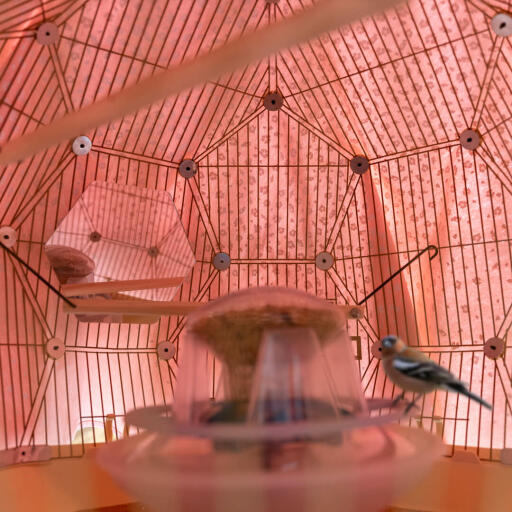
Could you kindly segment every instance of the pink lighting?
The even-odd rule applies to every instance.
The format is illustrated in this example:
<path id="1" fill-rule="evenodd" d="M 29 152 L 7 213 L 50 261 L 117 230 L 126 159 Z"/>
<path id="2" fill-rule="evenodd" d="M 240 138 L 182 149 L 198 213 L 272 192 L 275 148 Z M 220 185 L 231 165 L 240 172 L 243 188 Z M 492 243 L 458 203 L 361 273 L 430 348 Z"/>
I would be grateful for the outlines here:
<path id="1" fill-rule="evenodd" d="M 207 302 L 230 292 L 256 286 L 282 286 L 303 290 L 338 304 L 356 304 L 402 265 L 431 243 L 440 249 L 433 261 L 426 254 L 366 303 L 362 319 L 348 322 L 349 336 L 361 337 L 361 356 L 358 367 L 366 396 L 376 398 L 398 395 L 372 352 L 372 346 L 383 334 L 397 333 L 458 376 L 495 408 L 490 412 L 456 395 L 439 392 L 419 401 L 422 427 L 435 431 L 441 421 L 445 443 L 477 452 L 482 459 L 499 459 L 501 448 L 512 446 L 512 351 L 495 359 L 484 356 L 484 343 L 495 336 L 509 346 L 512 317 L 512 38 L 498 36 L 489 28 L 492 16 L 511 7 L 500 0 L 416 0 L 313 40 L 86 133 L 68 134 L 71 140 L 0 170 L 0 227 L 11 226 L 18 234 L 13 250 L 56 287 L 60 284 L 43 251 L 46 243 L 70 244 L 66 223 L 96 186 L 169 198 L 173 224 L 183 234 L 182 243 L 189 278 L 165 300 Z M 298 12 L 314 2 L 297 0 L 177 1 L 32 1 L 8 2 L 0 8 L 0 145 L 164 69 Z M 0 254 L 0 450 L 31 443 L 63 445 L 61 456 L 82 455 L 82 445 L 70 445 L 78 424 L 102 424 L 110 413 L 116 417 L 115 431 L 122 434 L 124 413 L 135 407 L 173 403 L 185 318 L 171 315 L 152 325 L 82 323 L 63 313 L 60 300 L 4 252 Z M 169 277 L 174 271 L 153 269 L 147 261 L 135 265 L 128 251 L 122 260 L 110 248 L 100 257 L 111 262 L 108 278 Z M 138 239 L 163 240 L 165 215 L 154 211 L 145 217 L 134 207 Z M 38 26 L 49 19 L 60 28 L 56 44 L 42 45 L 35 39 Z M 45 345 L 54 336 L 65 341 L 66 353 L 59 359 L 47 358 Z M 474 129 L 482 138 L 475 150 L 461 148 L 460 133 Z M 361 176 L 352 172 L 349 162 L 357 154 L 368 158 L 371 168 Z M 84 135 L 93 142 L 89 153 L 77 156 L 72 150 L 73 138 Z M 280 92 L 284 103 L 277 111 L 264 108 L 263 99 L 268 92 Z M 193 159 L 199 167 L 196 176 L 185 178 L 177 172 L 183 159 Z M 157 357 L 157 343 L 170 340 L 177 353 L 168 361 Z M 316 267 L 315 257 L 323 251 L 334 256 L 334 265 L 326 271 Z M 226 270 L 216 270 L 211 261 L 219 251 L 231 257 Z M 115 200 L 99 196 L 86 207 L 94 213 Z M 123 225 L 128 224 L 126 213 L 116 209 L 115 218 Z"/>

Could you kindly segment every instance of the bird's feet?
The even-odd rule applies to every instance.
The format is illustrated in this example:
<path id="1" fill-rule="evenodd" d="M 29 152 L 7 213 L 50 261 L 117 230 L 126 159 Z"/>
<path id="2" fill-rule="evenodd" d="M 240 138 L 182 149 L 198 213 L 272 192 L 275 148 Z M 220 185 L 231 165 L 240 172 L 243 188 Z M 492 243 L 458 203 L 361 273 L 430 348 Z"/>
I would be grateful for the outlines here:
<path id="1" fill-rule="evenodd" d="M 403 391 L 401 394 L 396 397 L 393 401 L 391 405 L 392 408 L 396 407 L 404 398 L 405 393 Z"/>
<path id="2" fill-rule="evenodd" d="M 421 408 L 416 404 L 417 399 L 416 399 L 411 402 L 410 401 L 405 409 L 404 413 L 407 414 L 413 407 L 419 409 Z"/>

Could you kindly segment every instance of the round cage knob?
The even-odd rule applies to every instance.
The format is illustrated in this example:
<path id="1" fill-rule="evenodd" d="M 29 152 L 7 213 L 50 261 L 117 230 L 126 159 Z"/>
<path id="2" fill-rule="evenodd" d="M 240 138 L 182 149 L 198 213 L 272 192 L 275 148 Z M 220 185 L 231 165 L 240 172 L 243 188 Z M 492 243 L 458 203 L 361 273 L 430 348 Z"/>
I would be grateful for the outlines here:
<path id="1" fill-rule="evenodd" d="M 36 37 L 38 42 L 43 45 L 47 45 L 54 44 L 58 41 L 59 35 L 58 27 L 55 23 L 51 22 L 45 22 L 38 27 Z"/>
<path id="2" fill-rule="evenodd" d="M 378 341 L 373 343 L 372 347 L 371 348 L 371 352 L 374 357 L 379 360 L 383 358 L 382 351 L 382 345 L 380 340 Z"/>
<path id="3" fill-rule="evenodd" d="M 62 339 L 58 338 L 52 338 L 47 342 L 45 347 L 47 355 L 52 359 L 59 359 L 64 355 L 65 351 L 65 345 Z"/>
<path id="4" fill-rule="evenodd" d="M 264 97 L 263 102 L 265 108 L 270 111 L 275 111 L 280 109 L 283 105 L 283 99 L 282 95 L 277 92 L 271 92 Z"/>
<path id="5" fill-rule="evenodd" d="M 334 259 L 332 255 L 328 252 L 321 252 L 316 256 L 315 261 L 315 263 L 318 269 L 324 270 L 328 270 L 332 267 L 334 263 Z"/>
<path id="6" fill-rule="evenodd" d="M 350 317 L 354 319 L 359 319 L 363 317 L 363 310 L 361 307 L 357 306 L 350 309 L 349 314 Z"/>
<path id="7" fill-rule="evenodd" d="M 8 226 L 0 227 L 0 240 L 4 246 L 8 248 L 12 248 L 16 244 L 17 240 L 17 232 L 12 228 Z"/>
<path id="8" fill-rule="evenodd" d="M 157 354 L 159 358 L 160 359 L 165 360 L 169 360 L 174 357 L 176 353 L 176 349 L 174 345 L 169 341 L 162 341 L 164 342 L 160 342 L 157 346 Z"/>
<path id="9" fill-rule="evenodd" d="M 156 246 L 151 246 L 148 250 L 148 255 L 152 258 L 156 258 L 159 254 L 160 253 L 158 247 Z"/>
<path id="10" fill-rule="evenodd" d="M 102 237 L 100 233 L 96 231 L 94 231 L 89 234 L 89 240 L 92 242 L 96 243 L 101 241 Z"/>
<path id="11" fill-rule="evenodd" d="M 493 359 L 497 359 L 503 355 L 505 350 L 505 342 L 503 339 L 496 337 L 492 337 L 485 342 L 484 347 L 484 354 L 489 358 Z"/>
<path id="12" fill-rule="evenodd" d="M 359 155 L 354 157 L 350 160 L 350 167 L 352 171 L 356 174 L 361 175 L 368 171 L 370 165 L 369 162 L 368 158 Z"/>
<path id="13" fill-rule="evenodd" d="M 231 262 L 230 257 L 227 253 L 221 252 L 219 252 L 214 256 L 213 261 L 213 266 L 218 270 L 225 270 L 229 268 Z"/>
<path id="14" fill-rule="evenodd" d="M 90 139 L 86 136 L 81 135 L 74 140 L 72 145 L 72 149 L 75 154 L 79 156 L 81 155 L 85 155 L 89 153 L 92 147 L 92 143 Z"/>
<path id="15" fill-rule="evenodd" d="M 491 27 L 495 34 L 500 37 L 508 37 L 512 35 L 512 15 L 505 13 L 498 13 L 492 18 L 491 23 Z"/>
<path id="16" fill-rule="evenodd" d="M 475 130 L 469 129 L 462 132 L 460 136 L 460 142 L 462 147 L 469 150 L 473 150 L 477 149 L 480 144 L 481 139 L 479 133 Z"/>
<path id="17" fill-rule="evenodd" d="M 189 179 L 193 177 L 197 174 L 198 170 L 198 165 L 194 160 L 190 159 L 184 159 L 179 165 L 178 171 L 180 175 L 187 179 Z"/>

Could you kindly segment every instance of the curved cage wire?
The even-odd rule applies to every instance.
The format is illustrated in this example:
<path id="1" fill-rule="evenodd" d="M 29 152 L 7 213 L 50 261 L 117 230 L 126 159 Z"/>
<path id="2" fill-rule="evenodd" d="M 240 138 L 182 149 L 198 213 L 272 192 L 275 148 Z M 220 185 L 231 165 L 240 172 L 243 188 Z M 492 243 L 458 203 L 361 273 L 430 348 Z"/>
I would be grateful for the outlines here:
<path id="1" fill-rule="evenodd" d="M 484 355 L 484 343 L 495 336 L 509 344 L 512 315 L 512 101 L 512 38 L 497 36 L 490 25 L 495 13 L 512 10 L 509 0 L 413 0 L 406 4 L 323 36 L 83 134 L 93 142 L 88 154 L 75 155 L 70 141 L 0 170 L 0 224 L 17 230 L 16 253 L 58 288 L 59 282 L 44 254 L 44 245 L 93 181 L 165 191 L 171 195 L 197 263 L 174 298 L 204 303 L 234 290 L 263 285 L 278 285 L 304 290 L 335 303 L 357 303 L 428 244 L 440 247 L 437 259 L 421 258 L 365 303 L 365 316 L 348 324 L 365 394 L 373 399 L 399 394 L 386 379 L 371 346 L 383 335 L 396 332 L 453 372 L 495 407 L 491 413 L 460 397 L 439 392 L 423 398 L 417 416 L 404 422 L 442 433 L 446 444 L 477 452 L 482 459 L 499 459 L 502 447 L 512 446 L 511 385 L 512 359 L 509 351 L 495 359 Z M 0 144 L 114 92 L 149 75 L 287 17 L 311 4 L 310 0 L 157 1 L 33 0 L 20 3 L 10 0 L 0 6 Z M 123 417 L 131 408 L 172 404 L 184 317 L 163 317 L 154 325 L 82 323 L 62 312 L 61 301 L 3 251 L 0 257 L 0 376 L 0 450 L 33 444 L 58 445 L 58 457 L 82 455 L 84 446 L 71 444 L 76 424 L 100 421 L 127 435 Z M 36 30 L 45 21 L 59 27 L 56 42 L 41 45 Z M 55 337 L 65 340 L 65 356 L 55 359 L 46 356 L 46 342 Z M 158 359 L 156 345 L 169 339 L 177 349 L 173 359 Z M 188 180 L 177 172 L 184 158 L 197 162 L 198 172 Z M 460 135 L 470 128 L 480 135 L 476 149 L 462 147 Z M 278 110 L 267 110 L 262 99 L 270 92 L 278 92 L 284 101 Z M 314 264 L 318 253 L 331 253 L 335 263 L 325 271 Z M 362 155 L 370 162 L 366 173 L 353 172 L 349 162 Z M 211 262 L 220 251 L 230 256 L 229 267 L 219 271 Z"/>

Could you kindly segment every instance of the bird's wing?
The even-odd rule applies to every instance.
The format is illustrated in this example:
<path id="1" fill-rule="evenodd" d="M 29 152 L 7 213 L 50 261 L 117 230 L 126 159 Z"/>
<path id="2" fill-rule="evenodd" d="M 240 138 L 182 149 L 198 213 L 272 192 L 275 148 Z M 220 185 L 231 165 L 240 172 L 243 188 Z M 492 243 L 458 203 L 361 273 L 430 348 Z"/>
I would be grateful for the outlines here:
<path id="1" fill-rule="evenodd" d="M 420 361 L 433 362 L 425 353 L 420 350 L 414 349 L 410 347 L 406 347 L 405 349 L 400 351 L 397 355 L 398 357 L 402 357 L 406 359 L 410 359 L 414 361 Z"/>
<path id="2" fill-rule="evenodd" d="M 491 405 L 467 389 L 465 385 L 461 382 L 449 371 L 430 360 L 427 361 L 421 358 L 416 360 L 401 355 L 395 357 L 392 361 L 393 368 L 405 377 L 415 379 L 424 383 L 429 383 L 437 387 L 462 394 L 479 403 L 488 409 L 492 409 Z"/>
<path id="3" fill-rule="evenodd" d="M 441 385 L 458 380 L 449 371 L 430 360 L 415 360 L 400 356 L 394 358 L 392 363 L 394 368 L 405 376 L 416 379 Z"/>

